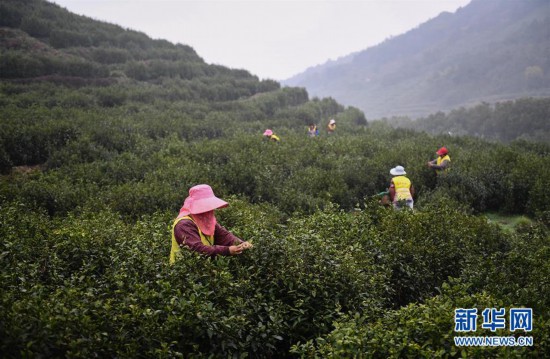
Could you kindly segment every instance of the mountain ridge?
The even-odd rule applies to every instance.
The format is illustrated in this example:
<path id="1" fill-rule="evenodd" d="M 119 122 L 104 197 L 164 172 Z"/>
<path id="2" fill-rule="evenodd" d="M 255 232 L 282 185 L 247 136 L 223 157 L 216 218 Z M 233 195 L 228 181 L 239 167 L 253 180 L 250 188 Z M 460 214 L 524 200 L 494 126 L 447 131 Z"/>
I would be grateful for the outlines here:
<path id="1" fill-rule="evenodd" d="M 500 2 L 475 0 L 453 13 L 445 12 L 405 33 L 356 53 L 348 64 L 324 64 L 283 81 L 284 85 L 305 87 L 312 96 L 331 96 L 341 103 L 358 107 L 369 117 L 406 116 L 416 117 L 443 110 L 486 101 L 550 95 L 550 3 L 538 0 L 527 2 L 504 1 Z"/>

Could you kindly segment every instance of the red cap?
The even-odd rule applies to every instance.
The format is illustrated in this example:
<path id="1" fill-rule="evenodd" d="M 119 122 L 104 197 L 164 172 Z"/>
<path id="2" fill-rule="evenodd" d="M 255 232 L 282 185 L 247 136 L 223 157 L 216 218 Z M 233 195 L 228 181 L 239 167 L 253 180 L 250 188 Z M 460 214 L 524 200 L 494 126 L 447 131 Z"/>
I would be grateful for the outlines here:
<path id="1" fill-rule="evenodd" d="M 441 156 L 448 154 L 448 151 L 446 147 L 442 147 L 435 153 Z"/>

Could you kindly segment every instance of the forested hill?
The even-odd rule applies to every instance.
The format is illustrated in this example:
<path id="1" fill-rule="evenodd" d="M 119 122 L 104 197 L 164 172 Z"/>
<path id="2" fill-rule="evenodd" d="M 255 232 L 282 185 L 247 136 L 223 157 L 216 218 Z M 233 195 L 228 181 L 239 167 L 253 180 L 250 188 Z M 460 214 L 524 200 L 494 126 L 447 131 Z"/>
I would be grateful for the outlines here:
<path id="1" fill-rule="evenodd" d="M 158 82 L 163 77 L 192 81 L 185 86 L 180 86 L 178 93 L 172 95 L 182 100 L 199 96 L 205 99 L 225 100 L 249 96 L 259 92 L 277 89 L 279 85 L 273 81 L 259 82 L 257 77 L 244 70 L 233 70 L 220 66 L 206 64 L 191 47 L 180 44 L 175 45 L 165 40 L 154 40 L 142 33 L 71 13 L 55 4 L 40 0 L 8 0 L 0 2 L 0 47 L 2 54 L 0 65 L 0 75 L 2 79 L 16 79 L 24 83 L 45 81 L 72 86 L 95 85 L 105 86 L 123 82 L 140 81 Z M 215 82 L 217 86 L 208 86 L 208 81 Z M 226 82 L 232 82 L 229 87 Z"/>
<path id="2" fill-rule="evenodd" d="M 393 126 L 427 132 L 433 134 L 451 134 L 455 136 L 475 136 L 487 139 L 508 142 L 516 140 L 527 140 L 548 143 L 550 138 L 550 97 L 546 98 L 525 98 L 491 104 L 484 102 L 478 105 L 468 108 L 463 107 L 452 110 L 447 113 L 439 112 L 414 120 L 407 117 L 394 117 L 381 120 Z"/>
<path id="3" fill-rule="evenodd" d="M 328 116 L 345 119 L 350 123 L 365 123 L 364 115 L 354 107 L 346 109 L 331 99 L 310 99 L 304 88 L 282 88 L 278 82 L 271 80 L 260 80 L 245 70 L 207 64 L 191 47 L 162 40 L 154 40 L 139 32 L 74 14 L 55 4 L 40 0 L 3 0 L 0 4 L 0 104 L 2 108 L 2 129 L 0 133 L 0 172 L 8 172 L 15 166 L 43 164 L 51 158 L 52 153 L 68 144 L 91 138 L 100 142 L 94 144 L 94 154 L 87 160 L 92 160 L 102 152 L 133 150 L 138 142 L 133 136 L 144 135 L 148 138 L 162 138 L 174 134 L 184 139 L 219 138 L 236 132 L 261 133 L 268 127 L 302 128 L 310 121 L 320 121 Z M 98 118 L 117 129 L 103 129 L 97 124 Z"/>
<path id="4" fill-rule="evenodd" d="M 312 68 L 282 83 L 288 85 L 305 87 L 311 95 L 331 96 L 341 103 L 359 107 L 370 118 L 403 115 L 416 117 L 482 102 L 491 102 L 527 97 L 550 96 L 550 2 L 543 0 L 520 1 L 510 0 L 496 1 L 475 0 L 453 13 L 445 12 L 408 32 L 385 41 L 378 45 L 329 63 Z"/>

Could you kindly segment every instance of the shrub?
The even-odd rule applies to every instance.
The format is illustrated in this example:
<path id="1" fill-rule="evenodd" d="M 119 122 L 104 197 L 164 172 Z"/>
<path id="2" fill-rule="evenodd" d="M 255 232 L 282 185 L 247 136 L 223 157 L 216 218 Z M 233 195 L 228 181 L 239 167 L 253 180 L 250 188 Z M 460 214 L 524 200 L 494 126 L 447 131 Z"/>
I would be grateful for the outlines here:
<path id="1" fill-rule="evenodd" d="M 117 48 L 105 48 L 101 47 L 99 48 L 95 48 L 92 53 L 92 56 L 94 60 L 103 64 L 111 64 L 124 63 L 130 59 L 130 55 L 128 51 Z"/>
<path id="2" fill-rule="evenodd" d="M 0 73 L 2 78 L 18 78 L 33 77 L 41 75 L 44 73 L 44 65 L 40 60 L 25 54 L 13 52 L 14 53 L 4 53 L 0 59 Z"/>
<path id="3" fill-rule="evenodd" d="M 30 15 L 32 16 L 27 16 L 22 19 L 21 24 L 21 29 L 28 33 L 30 35 L 34 37 L 43 38 L 47 38 L 52 31 L 53 22 L 46 20 L 34 15 Z"/>
<path id="4" fill-rule="evenodd" d="M 469 294 L 466 286 L 462 284 L 453 285 L 444 285 L 442 294 L 430 299 L 424 304 L 411 304 L 398 310 L 392 311 L 377 319 L 357 314 L 344 317 L 335 324 L 335 330 L 326 336 L 293 346 L 291 352 L 302 357 L 371 357 L 376 358 L 399 357 L 428 357 L 432 358 L 449 357 L 532 357 L 548 348 L 544 339 L 534 343 L 536 348 L 522 347 L 456 347 L 453 338 L 460 335 L 454 331 L 453 315 L 456 308 L 477 308 L 480 313 L 486 308 L 509 308 L 496 298 L 484 293 Z M 534 338 L 544 338 L 550 328 L 547 321 L 542 318 L 538 329 L 533 334 Z M 480 329 L 476 335 L 483 336 L 491 336 L 496 334 L 489 331 Z M 507 335 L 505 331 L 495 335 Z"/>
<path id="5" fill-rule="evenodd" d="M 23 16 L 20 10 L 19 10 L 13 5 L 1 3 L 0 6 L 0 26 L 12 27 L 17 28 L 20 24 Z"/>
<path id="6" fill-rule="evenodd" d="M 50 32 L 49 41 L 50 45 L 55 48 L 63 48 L 74 47 L 79 46 L 86 47 L 91 45 L 91 40 L 89 36 L 84 33 L 67 30 L 56 29 Z"/>

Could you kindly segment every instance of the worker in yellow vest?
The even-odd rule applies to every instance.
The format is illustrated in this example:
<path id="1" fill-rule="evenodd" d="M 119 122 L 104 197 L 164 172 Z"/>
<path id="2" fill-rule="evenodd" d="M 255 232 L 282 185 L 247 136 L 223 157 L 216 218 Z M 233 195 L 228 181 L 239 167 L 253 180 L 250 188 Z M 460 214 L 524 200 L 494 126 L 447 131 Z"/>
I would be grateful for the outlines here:
<path id="1" fill-rule="evenodd" d="M 336 121 L 333 119 L 331 119 L 327 127 L 327 134 L 330 135 L 334 134 L 334 133 L 336 129 Z"/>
<path id="2" fill-rule="evenodd" d="M 319 136 L 319 131 L 314 123 L 310 123 L 309 126 L 307 133 L 308 136 L 311 137 L 315 137 Z"/>
<path id="3" fill-rule="evenodd" d="M 433 160 L 428 162 L 428 167 L 429 167 L 435 170 L 437 175 L 439 175 L 447 173 L 450 167 L 451 158 L 450 160 L 450 158 L 448 149 L 446 147 L 442 147 L 435 153 L 439 156 L 437 158 Z"/>
<path id="4" fill-rule="evenodd" d="M 389 195 L 395 209 L 401 209 L 403 204 L 410 208 L 413 209 L 414 202 L 413 198 L 414 194 L 414 188 L 410 180 L 405 176 L 406 174 L 405 170 L 403 166 L 396 166 L 390 170 L 390 174 L 395 177 L 392 177 L 389 189 Z"/>
<path id="5" fill-rule="evenodd" d="M 271 129 L 266 129 L 263 134 L 264 138 L 274 142 L 279 142 L 280 140 L 280 138 L 276 135 L 274 133 Z"/>
<path id="6" fill-rule="evenodd" d="M 220 208 L 227 207 L 228 203 L 220 199 L 215 196 L 211 187 L 205 184 L 201 184 L 193 187 L 189 191 L 189 195 L 185 200 L 179 214 L 172 224 L 172 243 L 170 257 L 170 263 L 174 263 L 182 247 L 187 246 L 190 250 L 204 254 L 213 257 L 219 255 L 227 256 L 240 254 L 246 249 L 252 248 L 252 244 L 242 240 L 217 223 L 214 210 Z"/>

